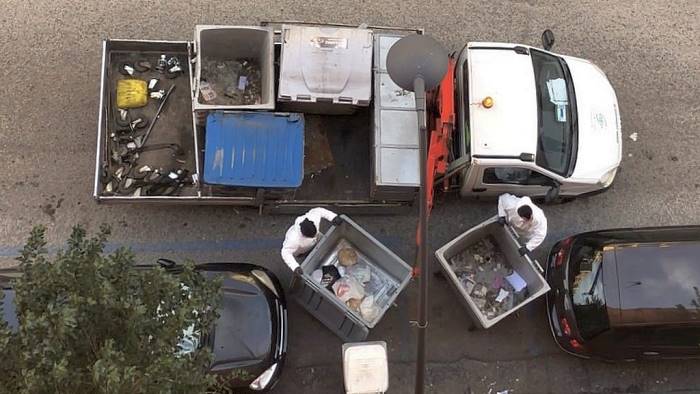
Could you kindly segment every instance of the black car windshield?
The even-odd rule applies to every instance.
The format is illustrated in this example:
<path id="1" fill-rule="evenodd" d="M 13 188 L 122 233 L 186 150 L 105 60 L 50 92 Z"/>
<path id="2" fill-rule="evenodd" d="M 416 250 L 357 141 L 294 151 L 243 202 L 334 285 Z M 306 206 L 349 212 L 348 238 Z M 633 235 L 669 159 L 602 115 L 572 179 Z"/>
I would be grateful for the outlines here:
<path id="1" fill-rule="evenodd" d="M 604 293 L 603 278 L 603 252 L 597 247 L 584 245 L 573 254 L 569 264 L 569 285 L 576 322 L 580 334 L 583 339 L 588 340 L 610 328 L 609 323 Z"/>
<path id="2" fill-rule="evenodd" d="M 532 50 L 531 55 L 534 71 L 538 110 L 538 138 L 536 160 L 537 165 L 563 176 L 569 176 L 573 167 L 572 158 L 575 151 L 576 139 L 576 126 L 577 122 L 574 97 L 568 70 L 563 60 L 558 57 L 540 51 Z"/>

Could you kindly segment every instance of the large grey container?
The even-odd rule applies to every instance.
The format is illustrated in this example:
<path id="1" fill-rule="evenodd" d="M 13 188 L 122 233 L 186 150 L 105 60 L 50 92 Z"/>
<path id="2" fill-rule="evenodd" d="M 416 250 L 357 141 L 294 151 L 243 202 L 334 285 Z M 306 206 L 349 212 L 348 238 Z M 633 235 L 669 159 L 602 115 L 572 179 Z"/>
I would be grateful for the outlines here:
<path id="1" fill-rule="evenodd" d="M 469 313 L 474 323 L 485 329 L 489 328 L 532 301 L 546 293 L 550 288 L 542 274 L 542 269 L 538 262 L 527 256 L 520 256 L 518 250 L 521 246 L 513 229 L 509 226 L 505 226 L 498 223 L 498 217 L 495 216 L 463 233 L 437 250 L 435 254 L 449 282 L 456 292 Z M 497 246 L 505 256 L 507 261 L 511 266 L 526 282 L 529 294 L 527 298 L 508 311 L 491 319 L 487 318 L 479 309 L 461 284 L 449 262 L 453 257 L 475 243 L 490 235 L 495 239 Z"/>
<path id="2" fill-rule="evenodd" d="M 411 267 L 352 220 L 343 215 L 344 222 L 338 226 L 332 226 L 322 237 L 318 243 L 301 264 L 303 272 L 302 280 L 296 280 L 290 291 L 294 299 L 305 309 L 346 342 L 362 341 L 366 338 L 370 330 L 378 323 L 399 294 L 408 284 L 411 277 Z M 311 278 L 311 272 L 332 261 L 340 243 L 349 243 L 364 257 L 367 264 L 371 266 L 373 274 L 377 273 L 387 284 L 387 290 L 379 314 L 369 323 L 344 303 L 331 291 L 323 287 Z"/>
<path id="3" fill-rule="evenodd" d="M 195 71 L 193 108 L 195 111 L 236 109 L 245 110 L 272 110 L 275 106 L 274 83 L 274 54 L 273 31 L 271 27 L 243 26 L 196 25 L 195 32 L 196 67 Z M 261 100 L 259 104 L 243 105 L 210 105 L 204 101 L 199 93 L 202 75 L 202 68 L 204 59 L 211 59 L 224 61 L 240 59 L 249 58 L 255 59 L 259 62 L 261 74 Z"/>
<path id="4" fill-rule="evenodd" d="M 347 113 L 348 109 L 352 110 L 354 106 L 368 106 L 371 99 L 372 60 L 373 32 L 369 29 L 326 26 L 291 25 L 283 25 L 281 33 L 282 37 L 282 45 L 280 57 L 280 75 L 278 95 L 278 101 L 295 104 L 295 108 L 308 109 L 314 112 L 320 108 L 327 113 Z"/>
<path id="5" fill-rule="evenodd" d="M 375 33 L 374 50 L 374 109 L 371 160 L 371 197 L 378 200 L 390 200 L 404 201 L 414 196 L 420 183 L 420 166 L 419 135 L 414 93 L 404 90 L 394 83 L 386 70 L 386 58 L 390 48 L 403 36 L 394 34 Z"/>

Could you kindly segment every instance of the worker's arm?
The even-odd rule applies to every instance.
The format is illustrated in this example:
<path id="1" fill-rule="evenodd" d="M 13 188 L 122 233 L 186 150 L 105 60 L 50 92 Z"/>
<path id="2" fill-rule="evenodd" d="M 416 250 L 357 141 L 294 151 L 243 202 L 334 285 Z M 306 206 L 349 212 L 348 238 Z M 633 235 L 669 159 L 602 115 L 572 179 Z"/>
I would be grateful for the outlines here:
<path id="1" fill-rule="evenodd" d="M 299 264 L 294 256 L 294 248 L 287 246 L 283 246 L 281 253 L 282 258 L 286 264 L 290 269 L 290 270 L 295 271 L 295 269 L 300 267 L 300 265 Z"/>
<path id="2" fill-rule="evenodd" d="M 505 194 L 500 195 L 498 201 L 498 217 L 507 217 L 506 209 L 510 209 L 516 205 L 518 199 L 514 195 L 507 193 L 503 193 Z"/>
<path id="3" fill-rule="evenodd" d="M 546 236 L 547 230 L 547 223 L 546 218 L 543 217 L 539 222 L 539 225 L 534 228 L 531 236 L 529 240 L 526 245 L 527 249 L 531 251 L 538 247 L 544 240 Z"/>
<path id="4" fill-rule="evenodd" d="M 331 222 L 336 218 L 337 214 L 327 209 L 321 207 L 317 207 L 312 209 L 308 212 L 308 215 L 317 215 L 326 220 L 330 222 Z"/>

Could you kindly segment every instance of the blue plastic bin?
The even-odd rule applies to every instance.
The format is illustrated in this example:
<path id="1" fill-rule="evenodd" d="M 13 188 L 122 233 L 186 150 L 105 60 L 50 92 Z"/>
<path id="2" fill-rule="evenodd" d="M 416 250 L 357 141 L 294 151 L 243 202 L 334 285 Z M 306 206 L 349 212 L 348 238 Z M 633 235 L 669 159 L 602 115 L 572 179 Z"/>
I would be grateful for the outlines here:
<path id="1" fill-rule="evenodd" d="M 231 186 L 285 188 L 295 188 L 300 186 L 303 180 L 304 168 L 304 119 L 302 114 L 291 113 L 233 112 L 216 111 L 209 114 L 206 123 L 203 179 L 204 183 Z"/>

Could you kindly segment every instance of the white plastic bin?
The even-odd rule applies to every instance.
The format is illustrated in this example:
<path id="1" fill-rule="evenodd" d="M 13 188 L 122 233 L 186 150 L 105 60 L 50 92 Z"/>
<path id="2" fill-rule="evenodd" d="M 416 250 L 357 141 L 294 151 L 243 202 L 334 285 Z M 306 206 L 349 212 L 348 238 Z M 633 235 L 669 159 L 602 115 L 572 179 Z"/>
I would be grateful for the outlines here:
<path id="1" fill-rule="evenodd" d="M 309 109 L 330 104 L 341 106 L 368 106 L 371 100 L 373 32 L 369 29 L 328 27 L 293 25 L 282 25 L 282 42 L 278 98 L 279 102 L 305 103 Z"/>
<path id="2" fill-rule="evenodd" d="M 345 387 L 347 394 L 359 394 L 382 393 L 387 392 L 389 384 L 388 361 L 386 346 L 385 341 L 377 341 L 375 342 L 351 343 L 343 344 L 342 348 L 343 352 L 343 367 Z"/>
<path id="3" fill-rule="evenodd" d="M 274 55 L 273 32 L 272 27 L 242 26 L 197 25 L 195 30 L 196 60 L 195 85 L 193 107 L 195 111 L 236 109 L 245 110 L 271 110 L 275 107 L 274 84 Z M 240 59 L 253 59 L 258 65 L 260 72 L 260 102 L 248 104 L 229 104 L 223 103 L 213 104 L 206 102 L 200 93 L 203 74 L 207 73 L 205 69 L 211 61 L 228 62 Z M 216 86 L 214 89 L 218 97 L 224 96 L 225 86 Z"/>

